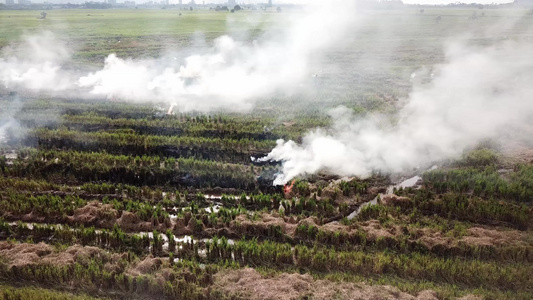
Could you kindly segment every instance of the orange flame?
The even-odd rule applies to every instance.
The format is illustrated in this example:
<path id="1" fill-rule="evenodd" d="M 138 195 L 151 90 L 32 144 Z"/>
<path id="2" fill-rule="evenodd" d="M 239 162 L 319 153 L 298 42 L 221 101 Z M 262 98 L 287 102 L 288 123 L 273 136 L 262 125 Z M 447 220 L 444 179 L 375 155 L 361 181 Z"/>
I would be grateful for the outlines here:
<path id="1" fill-rule="evenodd" d="M 290 194 L 294 186 L 295 180 L 294 180 L 289 184 L 291 185 L 286 184 L 284 187 L 284 194 L 286 195 Z"/>

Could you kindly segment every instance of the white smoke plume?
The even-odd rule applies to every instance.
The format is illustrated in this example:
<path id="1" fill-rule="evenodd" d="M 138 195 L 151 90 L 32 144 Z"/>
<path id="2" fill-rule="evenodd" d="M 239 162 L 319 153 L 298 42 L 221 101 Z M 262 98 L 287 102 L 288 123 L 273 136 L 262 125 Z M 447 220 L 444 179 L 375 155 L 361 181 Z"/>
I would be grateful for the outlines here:
<path id="1" fill-rule="evenodd" d="M 250 110 L 258 98 L 281 92 L 289 92 L 311 76 L 310 66 L 314 57 L 340 40 L 354 21 L 355 8 L 351 1 L 311 1 L 303 11 L 287 13 L 287 18 L 279 22 L 284 25 L 266 32 L 263 37 L 251 42 L 242 42 L 225 35 L 216 39 L 211 49 L 176 60 L 168 57 L 140 60 L 120 58 L 111 53 L 106 59 L 102 70 L 75 76 L 65 71 L 62 66 L 69 56 L 67 51 L 49 32 L 43 36 L 28 38 L 25 46 L 29 53 L 0 59 L 0 82 L 10 88 L 23 88 L 41 91 L 70 91 L 83 97 L 89 96 L 100 98 L 120 99 L 126 101 L 150 101 L 175 103 L 179 111 L 206 111 L 225 110 L 242 112 Z M 182 52 L 174 55 L 179 58 L 189 52 L 184 48 Z"/>
<path id="2" fill-rule="evenodd" d="M 49 91 L 58 91 L 67 89 L 73 86 L 73 82 L 68 72 L 62 69 L 62 64 L 70 59 L 70 52 L 64 44 L 51 32 L 43 32 L 42 34 L 23 37 L 24 42 L 20 45 L 16 47 L 6 47 L 2 52 L 2 57 L 0 57 L 0 82 L 5 88 L 14 89 L 44 90 Z"/>
<path id="3" fill-rule="evenodd" d="M 9 142 L 8 138 L 12 133 L 13 129 L 18 129 L 19 125 L 17 121 L 15 119 L 10 116 L 6 116 L 6 114 L 2 113 L 0 113 L 0 146 L 2 146 L 6 143 Z"/>
<path id="4" fill-rule="evenodd" d="M 376 171 L 392 173 L 406 171 L 443 159 L 457 157 L 466 149 L 485 139 L 512 138 L 513 132 L 524 128 L 533 115 L 533 59 L 530 55 L 532 47 L 509 42 L 502 45 L 486 48 L 476 48 L 457 45 L 449 46 L 446 53 L 447 61 L 443 64 L 435 67 L 433 80 L 428 84 L 415 87 L 399 112 L 394 124 L 374 116 L 358 119 L 347 108 L 339 108 L 331 112 L 334 122 L 331 129 L 318 129 L 307 134 L 300 146 L 292 141 L 279 140 L 276 147 L 263 160 L 282 161 L 282 172 L 275 180 L 275 185 L 284 184 L 295 177 L 325 171 L 343 176 L 368 176 Z"/>
<path id="5" fill-rule="evenodd" d="M 16 113 L 19 112 L 22 106 L 22 102 L 18 100 L 18 96 L 5 101 L 0 102 L 0 146 L 3 146 L 8 143 L 11 142 L 10 138 L 17 138 L 24 133 L 20 126 L 19 122 L 15 118 Z"/>
<path id="6" fill-rule="evenodd" d="M 247 111 L 253 107 L 253 101 L 260 97 L 282 90 L 291 90 L 309 76 L 311 56 L 333 44 L 346 32 L 347 25 L 353 21 L 354 7 L 344 1 L 342 11 L 337 8 L 340 1 L 316 1 L 317 5 L 310 5 L 305 12 L 293 16 L 287 28 L 266 38 L 250 43 L 239 42 L 228 36 L 222 36 L 215 40 L 213 49 L 207 53 L 188 56 L 181 66 L 162 65 L 156 61 L 135 61 L 121 59 L 112 54 L 107 58 L 104 69 L 80 78 L 79 85 L 90 89 L 90 94 L 136 100 L 150 100 L 169 101 L 177 104 L 178 109 L 182 111 L 196 110 L 207 111 L 222 109 L 237 111 Z"/>

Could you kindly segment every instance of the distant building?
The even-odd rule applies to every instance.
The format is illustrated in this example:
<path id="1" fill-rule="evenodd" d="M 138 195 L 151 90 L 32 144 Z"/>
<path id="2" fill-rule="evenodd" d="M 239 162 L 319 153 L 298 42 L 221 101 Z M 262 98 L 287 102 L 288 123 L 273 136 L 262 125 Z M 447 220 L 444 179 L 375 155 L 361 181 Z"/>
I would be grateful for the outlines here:
<path id="1" fill-rule="evenodd" d="M 268 2 L 268 6 L 271 7 L 272 7 L 273 3 L 272 5 L 272 0 L 269 0 Z"/>
<path id="2" fill-rule="evenodd" d="M 29 0 L 18 0 L 18 4 L 21 5 L 31 5 L 31 1 Z"/>
<path id="3" fill-rule="evenodd" d="M 6 0 L 5 3 L 7 5 L 14 5 L 15 4 L 14 0 Z"/>
<path id="4" fill-rule="evenodd" d="M 179 0 L 179 5 L 182 6 L 183 2 L 182 0 Z"/>
<path id="5" fill-rule="evenodd" d="M 235 6 L 236 4 L 236 0 L 229 0 L 228 2 L 228 6 L 231 7 Z"/>
<path id="6" fill-rule="evenodd" d="M 111 5 L 116 5 L 117 1 L 116 3 L 116 0 L 108 0 L 107 3 Z"/>

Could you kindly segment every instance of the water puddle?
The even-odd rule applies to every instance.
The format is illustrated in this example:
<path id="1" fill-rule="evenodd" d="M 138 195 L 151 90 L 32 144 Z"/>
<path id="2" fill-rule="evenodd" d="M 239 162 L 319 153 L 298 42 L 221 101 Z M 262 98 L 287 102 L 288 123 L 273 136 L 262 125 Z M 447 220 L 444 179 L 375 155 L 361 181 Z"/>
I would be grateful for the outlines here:
<path id="1" fill-rule="evenodd" d="M 242 197 L 241 196 L 233 195 L 221 195 L 205 194 L 204 197 L 207 200 L 222 200 L 222 198 L 232 198 L 236 200 L 238 200 Z M 250 198 L 250 196 L 245 196 L 248 201 Z"/>
<path id="2" fill-rule="evenodd" d="M 375 205 L 378 203 L 378 197 L 380 196 L 376 196 L 375 198 L 370 201 L 366 202 L 362 204 L 354 211 L 347 216 L 347 220 L 351 220 L 359 214 L 362 210 L 364 208 L 368 206 Z M 380 195 L 382 195 L 381 193 Z"/>
<path id="3" fill-rule="evenodd" d="M 16 151 L 12 151 L 10 152 L 4 154 L 4 155 L 7 160 L 16 160 L 18 157 L 18 153 L 17 155 Z"/>
<path id="4" fill-rule="evenodd" d="M 4 152 L 3 154 L 0 154 L 0 156 L 4 156 L 6 160 L 7 165 L 12 165 L 14 160 L 15 161 L 18 157 L 18 156 L 17 152 L 13 150 L 13 151 Z"/>
<path id="5" fill-rule="evenodd" d="M 182 249 L 183 248 L 182 244 L 187 244 L 194 243 L 193 237 L 188 235 L 184 235 L 186 236 L 179 236 L 181 237 L 175 236 L 173 237 L 175 244 L 178 245 L 178 249 Z M 168 250 L 169 246 L 169 239 L 167 235 L 163 233 L 158 233 L 159 238 L 164 242 L 163 245 L 163 249 Z M 137 234 L 142 237 L 147 235 L 149 239 L 153 240 L 154 237 L 153 232 L 138 232 L 140 233 L 135 233 L 133 234 Z"/>
<path id="6" fill-rule="evenodd" d="M 235 241 L 232 239 L 226 239 L 228 244 L 233 246 L 234 244 L 235 246 Z M 210 243 L 213 242 L 213 239 L 211 239 L 205 238 L 201 240 L 205 243 L 210 242 Z M 218 238 L 218 242 L 216 243 L 220 244 L 221 242 L 221 238 Z"/>
<path id="7" fill-rule="evenodd" d="M 400 189 L 400 188 L 404 189 L 412 187 L 416 187 L 418 184 L 422 179 L 420 176 L 417 175 L 413 177 L 408 179 L 407 179 L 396 185 L 389 186 L 387 189 L 387 191 L 386 195 L 393 194 L 395 188 L 396 189 Z"/>
<path id="8" fill-rule="evenodd" d="M 387 188 L 385 194 L 381 193 L 373 199 L 360 205 L 358 208 L 347 216 L 348 221 L 354 219 L 362 210 L 362 209 L 368 206 L 378 204 L 378 198 L 382 198 L 387 195 L 393 195 L 394 191 L 401 188 L 405 189 L 406 188 L 417 187 L 422 179 L 419 175 L 417 175 L 402 181 L 399 184 L 391 185 Z M 432 170 L 436 169 L 436 166 L 434 166 L 430 169 Z"/>
<path id="9" fill-rule="evenodd" d="M 211 212 L 218 213 L 222 206 L 222 204 L 221 203 L 217 203 L 213 206 L 212 206 L 205 208 L 205 211 L 208 213 L 213 213 Z"/>
<path id="10" fill-rule="evenodd" d="M 205 199 L 211 202 L 210 206 L 203 208 L 205 212 L 209 213 L 218 213 L 223 206 L 223 203 L 219 202 L 215 202 L 214 200 L 221 200 L 223 196 L 213 195 L 204 195 Z M 169 209 L 164 209 L 169 213 L 169 217 L 171 220 L 175 220 L 178 218 L 178 214 L 179 212 L 183 212 L 186 208 L 187 207 L 179 207 L 175 206 Z M 234 195 L 235 199 L 240 199 L 240 197 Z"/>

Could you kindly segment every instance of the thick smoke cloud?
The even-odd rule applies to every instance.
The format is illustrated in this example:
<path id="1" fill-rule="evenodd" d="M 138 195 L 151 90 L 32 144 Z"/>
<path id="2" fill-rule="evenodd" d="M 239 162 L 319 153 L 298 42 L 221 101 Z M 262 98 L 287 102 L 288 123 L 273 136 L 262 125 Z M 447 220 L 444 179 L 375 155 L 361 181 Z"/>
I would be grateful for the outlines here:
<path id="1" fill-rule="evenodd" d="M 278 92 L 289 92 L 311 76 L 310 65 L 315 56 L 341 39 L 354 20 L 354 7 L 347 1 L 316 1 L 302 11 L 290 14 L 290 19 L 281 21 L 282 27 L 268 32 L 261 38 L 252 42 L 242 42 L 225 35 L 216 39 L 212 48 L 201 53 L 179 58 L 188 50 L 158 59 L 137 60 L 120 58 L 111 53 L 106 59 L 103 69 L 87 74 L 71 74 L 62 68 L 69 56 L 69 52 L 51 33 L 27 38 L 22 48 L 29 48 L 25 53 L 0 59 L 0 81 L 5 87 L 37 90 L 42 92 L 65 91 L 83 97 L 118 99 L 126 101 L 152 101 L 176 104 L 179 111 L 189 111 L 194 110 L 207 112 L 216 110 L 247 111 L 251 109 L 257 99 Z M 341 2 L 343 10 L 336 9 Z"/>
<path id="2" fill-rule="evenodd" d="M 309 7 L 307 11 L 294 15 L 286 28 L 277 34 L 271 34 L 266 38 L 250 43 L 239 42 L 228 36 L 223 36 L 215 40 L 213 49 L 205 54 L 190 55 L 181 66 L 172 66 L 155 61 L 140 61 L 124 60 L 111 55 L 107 58 L 104 69 L 81 78 L 79 82 L 80 86 L 89 88 L 91 94 L 103 96 L 139 100 L 153 99 L 174 102 L 181 111 L 195 110 L 208 111 L 223 109 L 241 111 L 247 111 L 253 107 L 253 102 L 258 98 L 279 91 L 289 91 L 309 76 L 309 69 L 312 55 L 335 43 L 342 35 L 353 18 L 353 7 L 345 4 L 343 13 L 336 9 L 337 0 Z"/>
<path id="3" fill-rule="evenodd" d="M 530 55 L 532 47 L 511 43 L 506 43 L 495 47 L 476 48 L 453 45 L 446 50 L 447 62 L 434 68 L 433 80 L 428 84 L 416 86 L 398 113 L 395 124 L 375 116 L 358 118 L 345 108 L 339 108 L 331 112 L 334 122 L 331 129 L 318 129 L 307 134 L 300 146 L 292 141 L 279 140 L 276 146 L 264 160 L 282 161 L 282 173 L 275 179 L 275 184 L 283 184 L 295 177 L 325 171 L 344 176 L 352 175 L 366 177 L 376 171 L 392 173 L 406 171 L 439 160 L 458 156 L 466 149 L 485 139 L 512 138 L 515 132 L 523 129 L 533 115 L 533 60 Z"/>
<path id="4" fill-rule="evenodd" d="M 21 89 L 55 91 L 65 90 L 72 87 L 73 83 L 69 73 L 62 69 L 62 64 L 70 58 L 70 52 L 65 45 L 51 32 L 43 32 L 42 34 L 23 37 L 24 43 L 16 47 L 6 47 L 2 52 L 2 57 L 0 57 L 0 81 L 5 88 L 16 89 Z"/>

